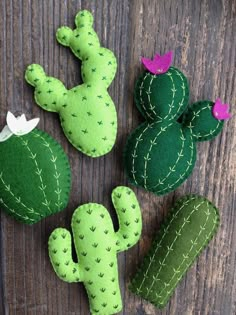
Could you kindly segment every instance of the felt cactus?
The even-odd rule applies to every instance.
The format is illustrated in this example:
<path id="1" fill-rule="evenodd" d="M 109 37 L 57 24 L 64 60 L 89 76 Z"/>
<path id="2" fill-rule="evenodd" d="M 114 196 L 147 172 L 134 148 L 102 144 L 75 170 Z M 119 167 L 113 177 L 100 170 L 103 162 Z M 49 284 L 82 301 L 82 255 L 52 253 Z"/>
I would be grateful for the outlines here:
<path id="1" fill-rule="evenodd" d="M 192 105 L 187 108 L 189 97 L 189 89 L 186 77 L 177 68 L 171 67 L 167 69 L 161 66 L 160 58 L 157 54 L 158 65 L 157 74 L 146 72 L 138 79 L 135 89 L 135 101 L 138 108 L 142 114 L 145 120 L 128 138 L 124 154 L 124 158 L 126 170 L 129 179 L 132 184 L 143 187 L 147 190 L 159 195 L 172 191 L 180 185 L 192 172 L 196 159 L 196 141 L 202 141 L 209 140 L 215 137 L 221 130 L 223 126 L 223 120 L 218 119 L 213 116 L 215 104 L 210 101 L 200 101 Z M 143 60 L 152 71 L 156 61 L 151 61 Z M 166 72 L 161 72 L 164 68 Z"/>
<path id="2" fill-rule="evenodd" d="M 109 213 L 104 206 L 94 203 L 89 203 L 81 206 L 75 210 L 72 219 L 72 230 L 76 252 L 78 259 L 78 263 L 73 262 L 71 254 L 71 235 L 69 231 L 63 228 L 58 228 L 53 231 L 49 239 L 49 255 L 54 269 L 59 278 L 67 282 L 84 282 L 85 287 L 89 298 L 91 314 L 109 315 L 119 312 L 122 308 L 122 304 L 118 279 L 117 253 L 126 250 L 135 244 L 139 239 L 141 232 L 142 225 L 141 214 L 138 202 L 135 195 L 131 189 L 122 186 L 114 189 L 112 193 L 112 198 L 113 204 L 117 212 L 119 223 L 119 230 L 115 232 Z"/>
<path id="3" fill-rule="evenodd" d="M 64 209 L 68 203 L 71 179 L 70 168 L 68 159 L 61 146 L 45 132 L 34 128 L 38 121 L 37 119 L 27 122 L 24 115 L 20 117 L 16 118 L 9 112 L 7 118 L 8 125 L 3 130 L 0 134 L 0 206 L 8 214 L 12 216 L 19 221 L 28 224 L 33 224 L 45 217 L 51 215 Z"/>
<path id="4" fill-rule="evenodd" d="M 159 234 L 153 242 L 150 250 L 133 279 L 130 286 L 131 291 L 150 302 L 159 308 L 164 307 L 170 298 L 174 290 L 179 282 L 193 263 L 215 234 L 219 224 L 219 216 L 218 211 L 213 204 L 203 197 L 194 195 L 184 197 L 178 201 L 170 213 L 165 223 L 161 226 Z"/>
<path id="5" fill-rule="evenodd" d="M 112 51 L 101 46 L 97 35 L 93 28 L 93 15 L 88 11 L 84 10 L 79 12 L 76 16 L 75 20 L 76 28 L 73 30 L 68 27 L 64 26 L 58 29 L 56 36 L 59 43 L 70 48 L 77 58 L 82 61 L 82 74 L 83 84 L 77 86 L 69 90 L 57 79 L 46 75 L 43 68 L 37 64 L 28 65 L 25 76 L 27 82 L 35 87 L 35 99 L 37 104 L 47 111 L 55 112 L 59 113 L 62 127 L 66 136 L 72 144 L 72 145 L 85 154 L 92 157 L 98 157 L 107 154 L 112 148 L 115 142 L 117 130 L 117 115 L 115 106 L 107 90 L 113 80 L 116 73 L 117 65 L 116 58 Z"/>

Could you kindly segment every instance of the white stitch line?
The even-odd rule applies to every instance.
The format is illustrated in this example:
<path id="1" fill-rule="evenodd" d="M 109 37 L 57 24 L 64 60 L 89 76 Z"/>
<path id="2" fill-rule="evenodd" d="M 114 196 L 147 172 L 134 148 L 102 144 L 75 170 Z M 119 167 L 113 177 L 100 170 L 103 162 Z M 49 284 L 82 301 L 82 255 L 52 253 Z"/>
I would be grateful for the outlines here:
<path id="1" fill-rule="evenodd" d="M 135 174 L 136 173 L 134 165 L 135 161 L 135 159 L 137 156 L 137 151 L 138 143 L 144 140 L 141 138 L 145 132 L 155 124 L 159 122 L 155 122 L 149 125 L 148 123 L 146 127 L 136 139 L 135 147 L 133 152 L 132 155 L 132 168 L 131 172 L 133 176 L 134 182 L 135 180 L 136 185 L 138 185 L 138 183 L 136 179 Z"/>
<path id="2" fill-rule="evenodd" d="M 171 89 L 172 93 L 172 100 L 171 104 L 168 104 L 169 108 L 169 112 L 168 113 L 163 119 L 164 120 L 166 120 L 170 114 L 172 110 L 174 107 L 174 100 L 176 91 L 177 91 L 175 87 L 174 81 L 172 77 L 171 72 L 169 72 L 165 73 L 169 76 L 172 82 L 172 84 L 173 88 Z"/>
<path id="3" fill-rule="evenodd" d="M 149 294 L 155 282 L 158 282 L 158 280 L 161 280 L 157 277 L 159 276 L 163 266 L 165 266 L 165 262 L 171 250 L 169 248 L 173 249 L 172 248 L 173 246 L 181 234 L 180 232 L 182 231 L 186 223 L 189 223 L 189 219 L 195 211 L 197 211 L 200 206 L 206 201 L 204 199 L 199 205 L 195 206 L 193 206 L 193 209 L 188 216 L 184 221 L 184 222 L 180 228 L 178 232 L 176 230 L 176 234 L 175 238 L 172 243 L 168 249 L 166 254 L 162 262 L 160 262 L 160 267 L 150 287 L 148 288 L 146 297 L 148 297 Z"/>
<path id="4" fill-rule="evenodd" d="M 62 204 L 61 198 L 61 194 L 62 190 L 60 188 L 59 178 L 61 174 L 58 171 L 56 163 L 57 157 L 55 157 L 49 143 L 45 140 L 42 136 L 35 133 L 34 134 L 35 137 L 39 137 L 44 143 L 43 145 L 48 148 L 51 154 L 51 159 L 49 160 L 53 163 L 55 172 L 54 178 L 56 179 L 57 190 L 56 188 L 55 192 L 58 196 L 58 200 L 55 204 L 59 209 Z"/>
<path id="5" fill-rule="evenodd" d="M 161 127 L 159 131 L 156 135 L 154 139 L 152 140 L 150 140 L 151 145 L 150 146 L 147 154 L 148 155 L 144 156 L 145 163 L 144 161 L 144 176 L 143 174 L 144 182 L 144 188 L 147 189 L 148 189 L 147 184 L 147 178 L 148 180 L 147 171 L 148 161 L 150 161 L 151 160 L 150 155 L 153 146 L 156 145 L 156 142 L 155 142 L 159 135 L 160 135 L 164 132 L 165 132 L 167 128 L 171 126 L 173 123 L 173 122 L 171 123 L 165 127 Z"/>
<path id="6" fill-rule="evenodd" d="M 21 201 L 21 197 L 16 197 L 11 189 L 10 185 L 11 184 L 7 185 L 3 178 L 3 172 L 1 172 L 0 175 L 0 179 L 4 186 L 6 191 L 7 191 L 13 196 L 16 201 L 16 203 L 18 203 L 23 207 L 30 213 L 32 213 L 41 217 L 42 215 L 34 210 L 33 208 L 29 208 Z"/>
<path id="7" fill-rule="evenodd" d="M 163 185 L 165 180 L 174 172 L 175 172 L 175 168 L 179 161 L 182 156 L 183 158 L 183 154 L 184 146 L 186 138 L 184 138 L 184 134 L 183 133 L 182 128 L 180 129 L 181 131 L 181 135 L 180 139 L 182 140 L 182 143 L 180 151 L 181 152 L 177 152 L 178 157 L 175 163 L 172 167 L 169 167 L 170 171 L 169 172 L 164 178 L 160 180 L 159 178 L 159 180 L 158 184 L 157 184 L 153 187 L 150 189 L 154 189 L 157 185 Z M 157 193 L 163 190 L 162 188 L 161 190 L 155 191 Z"/>
<path id="8" fill-rule="evenodd" d="M 193 242 L 192 243 L 191 247 L 186 255 L 183 255 L 184 259 L 183 260 L 177 269 L 174 269 L 174 273 L 172 277 L 169 281 L 165 286 L 165 287 L 160 293 L 160 294 L 158 295 L 160 299 L 161 297 L 162 299 L 162 294 L 166 287 L 168 287 L 172 281 L 175 277 L 175 275 L 179 273 L 180 272 L 179 270 L 185 261 L 188 257 L 192 250 L 194 245 L 198 245 L 196 243 L 202 232 L 204 230 L 209 218 L 210 214 L 209 210 L 209 205 L 207 205 L 207 212 L 205 212 L 206 214 L 206 220 L 203 226 L 200 226 L 200 230 L 197 236 Z M 179 278 L 177 278 L 177 282 L 172 286 L 170 290 L 167 291 L 167 295 L 165 296 L 163 298 L 165 301 L 166 296 L 171 293 L 174 287 L 175 287 L 179 280 Z M 215 224 L 214 226 L 210 233 L 211 234 L 215 228 Z M 204 242 L 207 241 L 207 240 L 209 236 L 207 236 L 204 241 Z M 197 254 L 202 250 L 202 246 L 197 253 Z M 186 269 L 185 270 L 189 268 L 189 264 Z M 184 271 L 182 274 L 183 274 L 186 272 Z"/>
<path id="9" fill-rule="evenodd" d="M 199 113 L 204 110 L 208 108 L 209 109 L 211 109 L 210 105 L 208 105 L 204 107 L 195 112 L 192 108 L 193 116 L 187 127 L 188 128 L 189 128 L 193 136 L 198 138 L 202 136 L 199 134 L 194 134 L 192 130 L 192 129 L 196 126 L 192 125 L 193 120 L 197 117 L 198 117 Z M 217 129 L 219 126 L 220 122 L 219 120 L 214 130 L 210 130 L 210 132 L 209 133 L 204 135 L 203 138 L 206 137 L 207 137 L 213 134 Z"/>
<path id="10" fill-rule="evenodd" d="M 0 203 L 2 203 L 9 211 L 15 215 L 19 216 L 19 217 L 24 219 L 25 220 L 30 220 L 31 222 L 35 222 L 35 220 L 28 217 L 29 216 L 24 216 L 18 213 L 13 209 L 8 206 L 3 200 L 4 199 L 0 198 Z"/>
<path id="11" fill-rule="evenodd" d="M 172 215 L 172 217 L 168 224 L 168 225 L 165 229 L 164 227 L 164 232 L 162 236 L 160 241 L 159 242 L 156 246 L 155 250 L 152 256 L 151 258 L 150 256 L 150 262 L 145 273 L 143 277 L 143 279 L 138 289 L 137 288 L 137 293 L 139 293 L 141 292 L 141 288 L 144 282 L 148 272 L 151 267 L 152 263 L 153 262 L 157 251 L 161 246 L 161 244 L 165 236 L 168 232 L 168 230 L 174 219 L 178 217 L 177 216 L 179 213 L 183 208 L 184 207 L 188 205 L 191 201 L 195 199 L 195 197 L 193 197 L 184 201 L 182 205 L 176 213 Z"/>
<path id="12" fill-rule="evenodd" d="M 188 165 L 184 173 L 182 175 L 181 173 L 179 177 L 174 183 L 170 184 L 172 185 L 168 184 L 168 188 L 171 189 L 172 189 L 172 187 L 176 185 L 179 181 L 183 179 L 186 174 L 188 173 L 190 166 L 194 165 L 192 164 L 193 160 L 193 155 L 194 149 L 193 151 L 194 145 L 194 144 L 192 140 L 192 135 L 191 137 L 191 142 L 190 146 L 191 152 L 190 160 L 188 161 L 187 162 Z M 155 193 L 159 192 L 159 193 L 165 190 L 166 190 L 166 188 L 158 191 L 154 191 Z"/>
<path id="13" fill-rule="evenodd" d="M 145 111 L 145 112 L 150 119 L 153 120 L 152 116 L 151 116 L 147 110 L 147 108 L 145 106 L 145 102 L 143 101 L 143 97 L 142 99 L 144 81 L 146 80 L 148 76 L 148 72 L 147 72 L 143 79 L 139 89 L 140 89 L 140 98 L 141 104 Z"/>
<path id="14" fill-rule="evenodd" d="M 45 200 L 46 201 L 41 203 L 48 208 L 49 212 L 51 212 L 51 210 L 49 206 L 50 202 L 47 199 L 45 192 L 45 190 L 47 186 L 43 184 L 43 180 L 41 175 L 42 171 L 42 169 L 39 169 L 38 163 L 36 159 L 36 152 L 34 155 L 33 153 L 28 145 L 28 141 L 23 140 L 20 136 L 21 142 L 22 140 L 22 145 L 25 146 L 30 153 L 30 154 L 29 158 L 33 160 L 35 164 L 36 168 L 36 175 L 38 175 L 41 183 L 41 186 L 38 187 L 42 192 Z"/>
<path id="15" fill-rule="evenodd" d="M 176 112 L 175 117 L 178 117 L 178 114 L 182 107 L 183 107 L 183 103 L 186 95 L 185 86 L 183 76 L 180 72 L 175 69 L 173 69 L 180 78 L 181 78 L 182 84 L 181 86 L 183 91 L 183 96 L 181 102 L 179 102 L 179 107 L 177 113 Z M 170 118 L 169 119 L 169 120 L 174 118 L 172 117 Z"/>

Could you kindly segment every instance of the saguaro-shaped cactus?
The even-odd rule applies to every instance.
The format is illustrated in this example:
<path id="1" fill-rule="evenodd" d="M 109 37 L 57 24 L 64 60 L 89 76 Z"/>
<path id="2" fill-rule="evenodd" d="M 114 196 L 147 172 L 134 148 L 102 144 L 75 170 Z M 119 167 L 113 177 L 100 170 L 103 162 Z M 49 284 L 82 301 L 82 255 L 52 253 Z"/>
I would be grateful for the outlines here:
<path id="1" fill-rule="evenodd" d="M 35 99 L 37 104 L 45 110 L 59 113 L 63 130 L 66 136 L 72 144 L 74 146 L 85 154 L 93 157 L 97 157 L 108 153 L 112 148 L 116 139 L 117 127 L 117 116 L 115 106 L 107 90 L 114 78 L 116 72 L 117 66 L 116 58 L 112 51 L 100 46 L 99 38 L 93 28 L 93 15 L 89 12 L 85 10 L 79 12 L 76 16 L 75 20 L 76 28 L 73 30 L 65 26 L 58 29 L 56 36 L 59 43 L 65 46 L 70 47 L 75 56 L 82 61 L 82 74 L 83 84 L 67 90 L 63 83 L 57 79 L 46 75 L 42 67 L 36 63 L 29 66 L 26 71 L 25 77 L 28 83 L 35 87 Z"/>
<path id="2" fill-rule="evenodd" d="M 173 67 L 167 67 L 164 73 L 161 64 L 161 56 L 157 57 L 160 69 L 157 68 L 157 74 L 146 72 L 138 79 L 135 89 L 135 100 L 136 104 L 146 121 L 139 126 L 128 138 L 124 154 L 125 165 L 128 177 L 131 183 L 135 185 L 144 187 L 146 190 L 151 191 L 158 195 L 164 194 L 173 190 L 177 187 L 189 176 L 193 169 L 196 158 L 196 141 L 202 141 L 209 140 L 215 137 L 222 129 L 224 116 L 218 112 L 218 108 L 228 109 L 223 105 L 217 104 L 210 101 L 200 101 L 192 105 L 187 109 L 189 94 L 189 89 L 186 77 L 177 69 Z M 148 64 L 147 69 L 153 68 Z"/>
<path id="3" fill-rule="evenodd" d="M 17 119 L 10 113 L 8 113 L 8 124 L 0 134 L 0 207 L 17 220 L 27 224 L 33 224 L 45 217 L 60 211 L 64 209 L 68 202 L 71 180 L 70 168 L 68 159 L 61 146 L 52 138 L 46 133 L 38 129 L 32 130 L 32 121 L 35 126 L 34 120 L 27 122 L 24 115 Z M 27 131 L 23 131 L 24 127 Z M 30 130 L 27 130 L 29 126 Z"/>
<path id="4" fill-rule="evenodd" d="M 167 303 L 175 288 L 186 272 L 201 252 L 207 245 L 216 232 L 219 222 L 219 217 L 218 210 L 205 198 L 198 196 L 188 196 L 179 200 L 175 205 L 165 223 L 163 224 L 157 237 L 154 241 L 148 254 L 142 264 L 140 269 L 133 279 L 130 287 L 131 291 L 157 306 L 161 308 Z"/>
<path id="5" fill-rule="evenodd" d="M 104 206 L 94 203 L 88 203 L 77 208 L 72 217 L 72 229 L 75 247 L 78 259 L 78 263 L 73 262 L 71 254 L 71 235 L 68 230 L 61 228 L 54 230 L 49 239 L 49 254 L 54 270 L 61 279 L 67 282 L 84 282 L 88 294 L 90 305 L 91 314 L 109 315 L 119 312 L 122 308 L 122 304 L 118 280 L 117 253 L 126 250 L 135 244 L 140 237 L 142 225 L 141 214 L 138 202 L 132 190 L 126 187 L 118 187 L 112 191 L 112 200 L 117 213 L 120 227 L 118 231 L 114 232 L 112 221 L 108 212 Z"/>

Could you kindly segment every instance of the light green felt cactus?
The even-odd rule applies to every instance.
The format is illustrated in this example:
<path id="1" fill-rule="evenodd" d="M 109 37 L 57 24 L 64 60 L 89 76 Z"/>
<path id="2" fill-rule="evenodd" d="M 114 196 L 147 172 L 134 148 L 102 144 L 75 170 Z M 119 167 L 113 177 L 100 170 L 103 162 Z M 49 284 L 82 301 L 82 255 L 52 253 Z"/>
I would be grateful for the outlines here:
<path id="1" fill-rule="evenodd" d="M 165 306 L 177 285 L 191 265 L 193 264 L 197 257 L 208 244 L 216 232 L 219 224 L 219 213 L 215 206 L 204 197 L 191 195 L 184 197 L 178 201 L 170 213 L 165 223 L 163 224 L 157 237 L 154 241 L 149 252 L 143 262 L 138 272 L 134 277 L 130 286 L 131 291 L 145 299 L 160 308 Z"/>
<path id="2" fill-rule="evenodd" d="M 126 250 L 135 244 L 139 240 L 142 227 L 141 211 L 135 195 L 131 189 L 122 186 L 114 189 L 112 193 L 112 198 L 113 204 L 117 212 L 119 223 L 119 230 L 115 232 L 110 216 L 106 208 L 100 204 L 90 203 L 81 206 L 75 210 L 72 219 L 72 230 L 76 252 L 78 259 L 78 264 L 72 260 L 71 249 L 71 235 L 69 231 L 63 228 L 58 228 L 54 230 L 49 239 L 49 255 L 54 269 L 59 278 L 67 282 L 83 282 L 88 294 L 90 305 L 90 309 L 92 314 L 110 315 L 118 312 L 122 309 L 122 304 L 118 276 L 117 253 Z"/>
<path id="3" fill-rule="evenodd" d="M 101 46 L 97 35 L 93 28 L 93 15 L 88 11 L 84 10 L 79 12 L 76 16 L 75 20 L 76 28 L 73 30 L 65 26 L 58 29 L 56 36 L 59 43 L 70 48 L 77 58 L 83 62 L 81 68 L 83 83 L 69 90 L 68 91 L 61 81 L 55 78 L 46 75 L 43 68 L 37 64 L 28 65 L 25 76 L 27 82 L 35 87 L 35 99 L 37 104 L 45 110 L 59 113 L 62 127 L 67 138 L 76 148 L 85 154 L 92 157 L 98 157 L 107 154 L 112 148 L 115 142 L 117 130 L 117 115 L 115 106 L 107 90 L 114 78 L 116 72 L 117 66 L 116 58 L 111 50 Z"/>

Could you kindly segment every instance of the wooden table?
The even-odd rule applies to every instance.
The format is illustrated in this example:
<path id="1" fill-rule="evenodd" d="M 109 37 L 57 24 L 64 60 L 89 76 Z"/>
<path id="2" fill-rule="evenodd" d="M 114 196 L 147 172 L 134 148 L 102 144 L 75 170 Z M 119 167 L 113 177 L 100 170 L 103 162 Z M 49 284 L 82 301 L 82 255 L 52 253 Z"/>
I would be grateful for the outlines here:
<path id="1" fill-rule="evenodd" d="M 142 119 L 133 102 L 133 91 L 134 83 L 142 69 L 139 56 L 151 57 L 157 52 L 163 53 L 171 49 L 175 52 L 174 65 L 180 68 L 188 77 L 191 90 L 191 101 L 203 99 L 216 99 L 219 95 L 224 101 L 235 105 L 236 98 L 235 87 L 235 56 L 236 4 L 235 0 L 178 0 L 174 1 L 168 0 L 95 0 L 84 1 L 74 0 L 1 0 L 0 37 L 0 88 L 1 128 L 5 123 L 6 110 L 27 114 L 28 118 L 40 117 L 40 127 L 55 137 L 62 145 L 69 156 L 73 172 L 73 186 L 69 205 L 66 210 L 31 227 L 21 225 L 1 212 L 0 241 L 0 314 L 38 314 L 42 315 L 89 314 L 87 298 L 82 284 L 68 284 L 61 281 L 55 275 L 49 262 L 47 251 L 47 240 L 52 230 L 59 226 L 70 227 L 71 215 L 77 206 L 90 201 L 101 203 L 109 208 L 116 226 L 117 222 L 110 200 L 111 191 L 116 185 L 128 185 L 122 162 L 122 150 L 128 134 L 139 124 Z M 134 189 L 142 206 L 143 216 L 143 229 L 142 238 L 138 245 L 127 252 L 119 254 L 120 283 L 124 304 L 123 315 L 178 314 L 214 314 L 231 315 L 236 314 L 236 244 L 235 179 L 236 143 L 235 134 L 236 120 L 234 118 L 225 124 L 223 132 L 213 141 L 198 144 L 198 159 L 193 173 L 189 179 L 175 191 L 162 197 L 158 197 L 141 189 Z M 116 104 L 119 118 L 119 128 L 117 141 L 112 153 L 97 159 L 89 158 L 76 151 L 67 141 L 60 127 L 58 116 L 44 111 L 36 106 L 33 97 L 33 90 L 24 82 L 24 70 L 29 63 L 36 62 L 44 66 L 49 74 L 59 78 L 70 88 L 80 83 L 80 64 L 69 50 L 57 44 L 55 37 L 55 30 L 63 24 L 73 26 L 74 16 L 82 7 L 91 10 L 95 16 L 95 28 L 104 46 L 114 51 L 118 59 L 119 66 L 117 75 L 109 91 Z M 217 235 L 187 274 L 175 292 L 170 302 L 163 311 L 156 310 L 153 306 L 130 294 L 127 288 L 130 277 L 148 250 L 152 239 L 174 201 L 179 197 L 191 193 L 205 195 L 219 207 L 221 215 L 221 225 Z M 231 112 L 235 112 L 232 105 Z"/>

